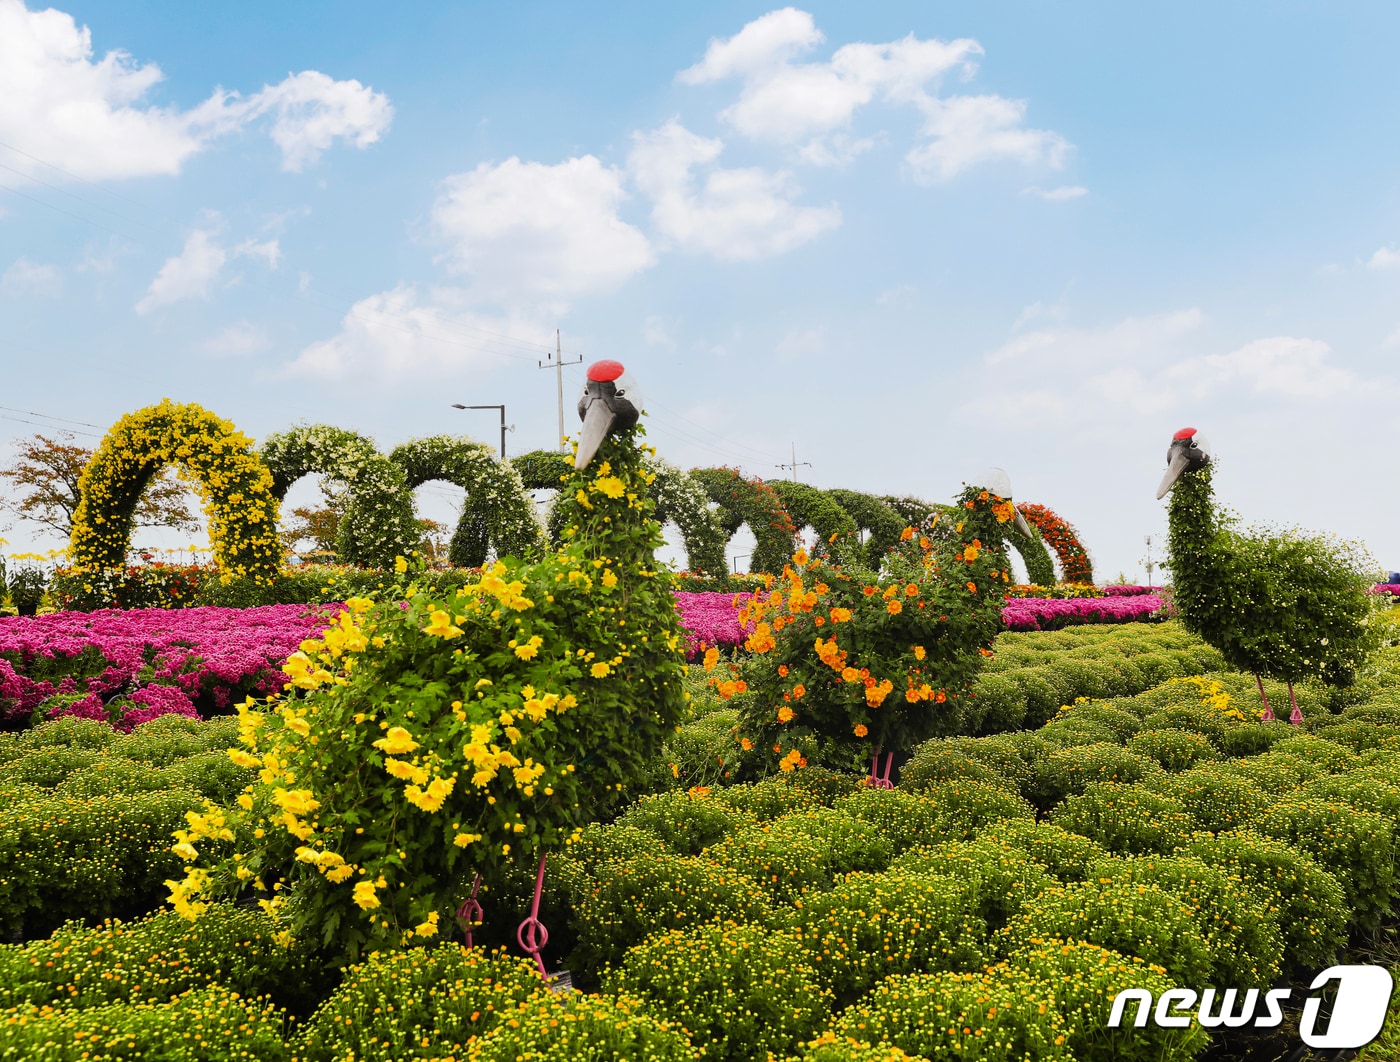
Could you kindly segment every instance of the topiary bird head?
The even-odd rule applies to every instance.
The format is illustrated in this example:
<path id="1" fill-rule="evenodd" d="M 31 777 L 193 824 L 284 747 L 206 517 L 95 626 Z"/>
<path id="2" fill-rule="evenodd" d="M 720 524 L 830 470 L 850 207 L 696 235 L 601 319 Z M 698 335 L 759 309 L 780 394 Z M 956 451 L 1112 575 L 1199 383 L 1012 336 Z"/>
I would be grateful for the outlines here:
<path id="1" fill-rule="evenodd" d="M 1156 495 L 1158 501 L 1167 494 L 1182 475 L 1199 471 L 1210 463 L 1210 453 L 1205 439 L 1193 428 L 1187 427 L 1175 432 L 1167 454 L 1168 467 L 1158 487 Z"/>
<path id="2" fill-rule="evenodd" d="M 982 471 L 967 485 L 985 489 L 1010 502 L 1013 496 L 1008 474 L 1002 468 L 992 467 Z M 1012 503 L 1012 515 L 1016 531 L 1029 538 L 1032 534 L 1029 524 Z"/>
<path id="3" fill-rule="evenodd" d="M 590 365 L 587 371 L 587 382 L 578 404 L 578 413 L 583 423 L 578 446 L 575 467 L 579 471 L 588 466 L 605 437 L 631 429 L 637 424 L 641 410 L 626 396 L 630 388 L 625 378 L 623 364 L 614 360 L 601 360 Z"/>

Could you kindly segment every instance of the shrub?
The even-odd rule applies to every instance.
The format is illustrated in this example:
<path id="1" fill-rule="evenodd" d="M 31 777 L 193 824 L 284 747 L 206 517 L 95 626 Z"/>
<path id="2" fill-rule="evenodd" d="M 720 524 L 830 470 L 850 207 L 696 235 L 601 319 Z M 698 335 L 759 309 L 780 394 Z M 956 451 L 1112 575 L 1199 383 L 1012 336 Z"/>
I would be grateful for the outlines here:
<path id="1" fill-rule="evenodd" d="M 758 926 L 726 922 L 657 934 L 628 951 L 620 968 L 603 975 L 606 991 L 640 999 L 648 1010 L 688 1031 L 702 1059 L 738 1062 L 775 1055 L 785 1057 L 824 1026 L 830 1011 L 830 992 L 822 987 L 802 945 L 790 936 Z"/>
<path id="2" fill-rule="evenodd" d="M 1273 984 L 1280 971 L 1283 955 L 1283 942 L 1277 914 L 1242 879 L 1193 856 L 1106 859 L 1096 870 L 1101 881 L 1111 879 L 1154 885 L 1187 903 L 1214 958 L 1213 985 L 1260 986 Z"/>
<path id="3" fill-rule="evenodd" d="M 1026 733 L 1017 735 L 1001 735 L 979 738 L 953 738 L 949 743 L 970 758 L 989 767 L 1008 783 L 1010 788 L 1023 792 L 1034 774 L 1033 763 L 1044 750 L 1043 743 L 1032 746 L 1031 740 L 1035 735 Z"/>
<path id="4" fill-rule="evenodd" d="M 1277 742 L 1290 738 L 1295 732 L 1290 724 L 1280 721 L 1228 727 L 1213 739 L 1224 755 L 1231 757 L 1245 757 L 1256 756 L 1266 752 Z"/>
<path id="5" fill-rule="evenodd" d="M 931 785 L 952 781 L 974 781 L 986 784 L 1005 784 L 1005 780 L 990 766 L 975 759 L 949 741 L 934 739 L 919 746 L 911 760 L 900 769 L 900 788 L 916 791 Z"/>
<path id="6" fill-rule="evenodd" d="M 1015 847 L 994 839 L 983 838 L 973 842 L 954 842 L 934 847 L 918 848 L 904 854 L 892 864 L 890 870 L 937 875 L 957 880 L 970 888 L 975 910 L 991 930 L 998 930 L 1032 898 L 1052 883 L 1053 879 L 1046 868 Z"/>
<path id="7" fill-rule="evenodd" d="M 713 791 L 712 795 L 715 799 L 752 814 L 761 822 L 772 820 L 790 812 L 822 806 L 815 793 L 796 787 L 788 780 L 792 775 L 780 775 L 767 778 L 757 783 L 722 787 Z"/>
<path id="8" fill-rule="evenodd" d="M 821 981 L 834 992 L 839 1002 L 850 1002 L 888 974 L 934 970 L 967 970 L 983 966 L 989 958 L 987 925 L 975 911 L 976 895 L 968 883 L 937 875 L 902 870 L 876 874 L 852 874 L 828 893 L 812 895 L 786 913 L 789 931 L 805 946 Z"/>
<path id="9" fill-rule="evenodd" d="M 1285 960 L 1302 970 L 1325 968 L 1345 940 L 1347 913 L 1344 891 L 1336 879 L 1309 856 L 1288 845 L 1249 830 L 1236 830 L 1215 835 L 1197 834 L 1188 840 L 1184 850 L 1240 879 L 1253 888 L 1271 913 L 1276 913 L 1283 936 Z"/>
<path id="10" fill-rule="evenodd" d="M 1344 746 L 1312 734 L 1298 734 L 1274 744 L 1270 751 L 1272 755 L 1291 755 L 1320 768 L 1323 772 L 1331 774 L 1347 770 L 1354 761 L 1354 754 Z"/>
<path id="11" fill-rule="evenodd" d="M 0 775 L 5 781 L 51 789 L 63 782 L 73 772 L 91 767 L 103 758 L 103 754 L 95 750 L 74 745 L 56 745 L 33 750 L 4 764 L 0 769 Z"/>
<path id="12" fill-rule="evenodd" d="M 64 925 L 50 937 L 20 945 L 0 946 L 0 1007 L 55 1004 L 81 1008 L 117 1003 L 163 1002 L 182 992 L 217 984 L 246 997 L 266 995 L 296 1012 L 306 1007 L 322 980 L 311 949 L 300 943 L 276 941 L 274 921 L 261 911 L 221 904 L 213 906 L 197 929 L 174 913 L 163 913 L 135 922 L 107 921 L 91 930 L 75 922 Z"/>
<path id="13" fill-rule="evenodd" d="M 710 799 L 707 791 L 692 790 L 688 792 L 672 792 L 643 797 L 624 812 L 617 821 L 617 825 L 647 830 L 662 840 L 671 850 L 683 855 L 694 855 L 744 826 L 753 824 L 756 820 L 753 814 L 742 812 L 718 800 Z"/>
<path id="14" fill-rule="evenodd" d="M 588 892 L 580 898 L 575 911 L 579 935 L 578 956 L 586 966 L 617 965 L 628 948 L 656 932 L 725 919 L 741 922 L 766 922 L 770 915 L 764 892 L 750 878 L 712 860 L 653 853 L 599 866 Z"/>
<path id="15" fill-rule="evenodd" d="M 1103 743 L 1119 748 L 1118 737 L 1112 728 L 1088 719 L 1076 720 L 1068 716 L 1063 719 L 1044 725 L 1037 732 L 1038 737 L 1052 749 L 1063 749 Z"/>
<path id="16" fill-rule="evenodd" d="M 223 805 L 232 804 L 240 793 L 257 778 L 257 772 L 234 763 L 223 750 L 200 752 L 175 761 L 162 772 L 170 788 L 186 788 L 213 802 Z"/>
<path id="17" fill-rule="evenodd" d="M 1100 742 L 1089 745 L 1059 749 L 1049 754 L 1040 764 L 1033 785 L 1033 796 L 1038 806 L 1044 809 L 1052 808 L 1068 796 L 1085 792 L 1090 786 L 1101 783 L 1135 783 L 1159 773 L 1161 769 L 1149 758 L 1110 743 Z"/>
<path id="18" fill-rule="evenodd" d="M 683 725 L 664 741 L 657 762 L 654 784 L 660 787 L 679 784 L 686 787 L 715 784 L 725 778 L 726 762 L 731 759 L 736 745 L 735 731 L 739 714 L 731 708 L 710 713 Z"/>
<path id="19" fill-rule="evenodd" d="M 888 864 L 893 846 L 880 832 L 858 818 L 835 809 L 819 808 L 808 811 L 794 812 L 759 826 L 743 829 L 706 851 L 706 856 L 734 869 L 760 885 L 775 901 L 786 902 L 805 892 L 830 888 L 836 875 L 857 870 L 879 870 Z"/>
<path id="20" fill-rule="evenodd" d="M 993 973 L 933 973 L 891 976 L 838 1017 L 833 1029 L 837 1036 L 860 1037 L 867 1041 L 888 1042 L 911 1054 L 935 1058 L 977 1059 L 981 1062 L 1023 1062 L 1026 1058 L 1044 1062 L 1069 1062 L 1064 1019 L 1047 993 L 1039 992 L 1026 983 L 1013 984 Z"/>
<path id="21" fill-rule="evenodd" d="M 1235 829 L 1257 818 L 1269 805 L 1269 797 L 1257 784 L 1211 765 L 1176 774 L 1166 775 L 1146 783 L 1148 788 L 1179 801 L 1187 811 L 1198 829 L 1213 832 Z"/>
<path id="22" fill-rule="evenodd" d="M 869 823 L 888 841 L 894 854 L 918 845 L 927 845 L 974 835 L 989 822 L 1007 818 L 1031 818 L 1034 814 L 1024 801 L 1000 787 L 978 783 L 946 783 L 914 793 L 892 790 L 866 790 L 848 797 L 837 804 L 839 810 Z"/>
<path id="23" fill-rule="evenodd" d="M 120 1060 L 149 1059 L 164 1062 L 284 1062 L 291 1054 L 283 1038 L 285 1017 L 271 1005 L 244 998 L 220 986 L 188 992 L 167 1003 L 111 1004 L 82 1009 L 18 1007 L 7 1013 L 0 1025 L 0 1057 L 22 1059 L 28 1062 L 116 1062 Z"/>
<path id="24" fill-rule="evenodd" d="M 1314 730 L 1316 736 L 1346 747 L 1354 753 L 1361 753 L 1374 749 L 1385 749 L 1393 753 L 1400 749 L 1400 726 L 1379 724 L 1359 720 L 1347 719 Z"/>
<path id="25" fill-rule="evenodd" d="M 974 696 L 967 705 L 967 716 L 975 717 L 977 730 L 983 733 L 992 733 L 1020 728 L 1024 724 L 1026 713 L 1026 699 L 1019 685 L 1005 674 L 989 671 L 980 675 L 976 684 Z"/>
<path id="26" fill-rule="evenodd" d="M 395 1062 L 462 1054 L 470 1040 L 491 1030 L 504 1017 L 514 1013 L 518 1005 L 543 991 L 543 981 L 530 961 L 453 944 L 372 955 L 367 961 L 347 968 L 343 982 L 317 1010 L 297 1035 L 298 1056 L 306 1062 L 334 1062 L 351 1057 L 364 1062 Z"/>
<path id="27" fill-rule="evenodd" d="M 1136 715 L 1113 706 L 1112 702 L 1094 701 L 1081 698 L 1061 717 L 1079 724 L 1091 724 L 1106 728 L 1114 734 L 1114 740 L 1120 743 L 1126 742 L 1142 729 L 1142 722 Z"/>
<path id="28" fill-rule="evenodd" d="M 942 840 L 968 839 L 977 835 L 990 824 L 1010 819 L 1034 820 L 1034 810 L 1026 800 L 1000 786 L 974 782 L 949 782 L 924 788 L 918 795 L 938 808 L 939 818 L 936 827 Z"/>
<path id="29" fill-rule="evenodd" d="M 1302 798 L 1334 802 L 1338 801 L 1384 816 L 1400 831 L 1400 785 L 1377 778 L 1350 774 L 1325 776 L 1307 784 L 1298 794 Z"/>
<path id="30" fill-rule="evenodd" d="M 807 1045 L 798 1062 L 921 1062 L 916 1056 L 910 1056 L 899 1048 L 887 1043 L 873 1045 L 857 1040 L 853 1036 L 839 1037 L 833 1032 L 828 1030 Z"/>
<path id="31" fill-rule="evenodd" d="M 1250 780 L 1268 793 L 1277 794 L 1293 792 L 1307 782 L 1326 773 L 1320 765 L 1308 761 L 1296 755 L 1271 752 L 1261 755 L 1231 760 L 1221 765 L 1221 769 L 1242 778 Z"/>
<path id="32" fill-rule="evenodd" d="M 1194 1023 L 1185 1029 L 1137 1028 L 1128 1021 L 1115 1030 L 1107 1027 L 1113 999 L 1124 988 L 1145 988 L 1155 997 L 1173 985 L 1163 968 L 1084 941 L 1049 940 L 1014 953 L 996 971 L 1005 971 L 1006 980 L 1028 979 L 1050 994 L 1065 1020 L 1066 1044 L 1076 1062 L 1123 1062 L 1135 1059 L 1175 1062 L 1194 1058 L 1208 1043 L 1207 1033 Z"/>
<path id="33" fill-rule="evenodd" d="M 540 994 L 518 1007 L 509 1021 L 497 1025 L 492 1032 L 469 1043 L 465 1059 L 469 1062 L 612 1062 L 623 1059 L 634 1062 L 689 1062 L 695 1058 L 695 1050 L 683 1031 L 648 1014 L 643 1005 L 634 1000 L 570 993 L 559 996 Z"/>
<path id="34" fill-rule="evenodd" d="M 1352 909 L 1351 924 L 1364 929 L 1374 929 L 1390 906 L 1396 889 L 1396 849 L 1394 824 L 1382 816 L 1335 801 L 1296 798 L 1280 801 L 1251 825 L 1259 832 L 1290 844 L 1313 856 L 1337 878 Z"/>
<path id="35" fill-rule="evenodd" d="M 1165 968 L 1172 977 L 1187 985 L 1208 984 L 1215 960 L 1189 904 L 1153 884 L 1093 880 L 1049 889 L 1027 904 L 1022 913 L 1010 921 L 1002 934 L 1001 946 L 1006 954 L 1054 938 L 1087 941 Z"/>
<path id="36" fill-rule="evenodd" d="M 1204 762 L 1219 760 L 1221 755 L 1205 736 L 1188 731 L 1168 729 L 1143 731 L 1129 741 L 1127 747 L 1131 751 L 1151 759 L 1167 772 L 1176 773 L 1187 770 Z"/>
<path id="37" fill-rule="evenodd" d="M 161 770 L 146 764 L 104 756 L 90 766 L 76 770 L 54 788 L 54 795 L 78 798 L 114 796 L 127 793 L 150 792 L 173 788 L 172 779 Z"/>
<path id="38" fill-rule="evenodd" d="M 1109 854 L 1108 850 L 1089 838 L 1049 823 L 1020 820 L 997 824 L 983 834 L 980 840 L 1000 842 L 1024 853 L 1033 861 L 1045 867 L 1052 876 L 1064 882 L 1084 880 L 1099 861 Z"/>
<path id="39" fill-rule="evenodd" d="M 1151 792 L 1141 787 L 1109 783 L 1091 785 L 1082 794 L 1068 798 L 1056 808 L 1049 821 L 1097 841 L 1112 852 L 1121 854 L 1169 853 L 1189 836 L 1193 828 L 1191 817 L 1180 802 L 1168 796 Z"/>

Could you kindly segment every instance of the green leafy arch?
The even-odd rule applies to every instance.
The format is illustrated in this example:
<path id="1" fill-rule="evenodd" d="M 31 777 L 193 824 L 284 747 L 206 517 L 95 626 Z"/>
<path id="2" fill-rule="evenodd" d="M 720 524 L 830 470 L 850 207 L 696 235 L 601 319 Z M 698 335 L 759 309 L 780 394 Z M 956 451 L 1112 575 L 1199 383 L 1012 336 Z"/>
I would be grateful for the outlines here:
<path id="1" fill-rule="evenodd" d="M 833 536 L 844 537 L 856 534 L 857 525 L 849 513 L 825 490 L 796 481 L 770 480 L 767 485 L 776 493 L 796 528 L 810 525 L 818 536 L 818 551 L 823 552 Z"/>
<path id="2" fill-rule="evenodd" d="M 893 508 L 879 497 L 861 492 L 836 488 L 827 492 L 853 519 L 858 530 L 867 532 L 869 536 L 865 544 L 867 562 L 877 570 L 889 550 L 898 543 L 900 534 L 905 526 L 910 526 Z"/>
<path id="3" fill-rule="evenodd" d="M 279 507 L 270 472 L 252 448 L 252 440 L 235 429 L 234 425 L 196 404 L 179 404 L 166 400 L 123 416 L 102 440 L 79 480 L 80 501 L 73 519 L 70 546 L 74 567 L 104 569 L 124 567 L 136 506 L 151 478 L 167 465 L 176 464 L 191 479 L 204 504 L 215 562 L 223 574 L 272 581 L 279 568 L 282 554 L 277 529 Z"/>
<path id="4" fill-rule="evenodd" d="M 656 457 L 645 461 L 645 468 L 653 477 L 649 491 L 656 505 L 655 518 L 661 523 L 674 522 L 680 530 L 687 557 L 688 570 L 722 576 L 727 570 L 725 550 L 730 534 L 725 531 L 720 519 L 710 508 L 710 498 L 703 484 L 690 475 Z"/>
<path id="5" fill-rule="evenodd" d="M 308 474 L 318 474 L 346 484 L 350 499 L 337 536 L 337 551 L 344 562 L 369 567 L 391 567 L 396 556 L 411 553 L 418 540 L 411 495 L 401 468 L 378 451 L 373 441 L 354 432 L 324 424 L 302 425 L 268 437 L 261 448 L 261 456 L 271 473 L 273 494 L 280 502 L 295 481 Z"/>
<path id="6" fill-rule="evenodd" d="M 388 458 L 402 470 L 409 491 L 431 480 L 445 480 L 465 489 L 467 495 L 462 514 L 449 546 L 449 563 L 459 567 L 478 567 L 485 562 L 489 548 L 494 546 L 497 556 L 535 557 L 544 549 L 543 534 L 534 514 L 519 472 L 511 463 L 497 461 L 489 447 L 464 437 L 438 435 L 408 441 L 393 449 Z"/>
<path id="7" fill-rule="evenodd" d="M 796 527 L 775 490 L 760 479 L 747 479 L 736 469 L 721 467 L 691 470 L 690 476 L 698 481 L 718 508 L 716 515 L 726 535 L 726 544 L 742 524 L 747 524 L 756 538 L 756 546 L 749 565 L 751 571 L 779 573 L 789 561 L 795 549 Z"/>
<path id="8" fill-rule="evenodd" d="M 572 464 L 565 455 L 554 451 L 536 450 L 510 459 L 510 463 L 520 478 L 525 490 L 558 489 L 561 482 L 573 474 Z"/>
<path id="9" fill-rule="evenodd" d="M 1028 582 L 1042 585 L 1053 585 L 1056 581 L 1054 566 L 1045 543 L 1039 535 L 1035 524 L 1031 521 L 1032 537 L 1023 536 L 1008 524 L 1004 529 L 1006 541 L 1020 556 L 1026 569 Z M 931 503 L 915 498 L 906 496 L 877 499 L 888 506 L 893 513 L 902 520 L 900 530 L 905 526 L 919 526 L 930 513 L 940 513 L 957 520 L 956 509 L 947 505 Z M 1019 504 L 1017 510 L 1024 511 Z"/>

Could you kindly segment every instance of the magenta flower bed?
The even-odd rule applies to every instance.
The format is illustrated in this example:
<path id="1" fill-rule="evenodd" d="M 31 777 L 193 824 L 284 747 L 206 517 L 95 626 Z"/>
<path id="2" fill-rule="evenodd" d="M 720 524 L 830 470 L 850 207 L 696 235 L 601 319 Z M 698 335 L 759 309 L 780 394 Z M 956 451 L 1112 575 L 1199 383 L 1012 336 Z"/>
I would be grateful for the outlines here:
<path id="1" fill-rule="evenodd" d="M 1374 585 L 1369 592 L 1372 594 L 1387 594 L 1393 596 L 1400 596 L 1400 584 L 1391 584 L 1387 583 Z"/>
<path id="2" fill-rule="evenodd" d="M 1008 630 L 1019 631 L 1050 630 L 1077 624 L 1102 624 L 1146 621 L 1163 608 L 1163 599 L 1154 593 L 1141 595 L 1070 599 L 1019 599 L 1008 601 L 1003 610 L 1003 618 Z"/>
<path id="3" fill-rule="evenodd" d="M 124 728 L 166 713 L 196 716 L 196 706 L 215 711 L 226 710 L 235 697 L 280 690 L 285 683 L 280 666 L 302 641 L 319 633 L 338 608 L 280 605 L 243 609 L 215 608 L 108 610 L 87 613 L 65 612 L 31 618 L 0 617 L 0 722 L 28 717 L 44 700 L 57 694 L 86 694 L 63 713 L 106 719 L 103 703 L 122 693 L 143 707 L 127 712 Z"/>
<path id="4" fill-rule="evenodd" d="M 1124 596 L 1137 596 L 1154 595 L 1158 593 L 1158 588 L 1140 585 L 1121 585 L 1113 584 L 1102 587 L 1102 594 L 1107 597 Z"/>
<path id="5" fill-rule="evenodd" d="M 739 622 L 737 606 L 733 603 L 737 595 L 723 592 L 675 592 L 680 621 L 687 634 L 686 649 L 688 659 L 692 659 L 706 648 L 730 649 L 743 643 L 747 634 Z"/>

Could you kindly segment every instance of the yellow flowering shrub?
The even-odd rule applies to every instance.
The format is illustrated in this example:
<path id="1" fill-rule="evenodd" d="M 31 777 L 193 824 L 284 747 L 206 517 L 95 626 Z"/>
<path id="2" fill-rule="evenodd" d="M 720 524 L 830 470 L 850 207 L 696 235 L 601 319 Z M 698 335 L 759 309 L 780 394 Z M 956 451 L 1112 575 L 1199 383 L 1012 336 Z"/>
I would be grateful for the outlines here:
<path id="1" fill-rule="evenodd" d="M 137 502 L 153 475 L 166 465 L 176 464 L 203 501 L 209 520 L 209 540 L 216 564 L 223 576 L 270 580 L 276 573 L 283 553 L 277 533 L 279 506 L 272 492 L 272 475 L 252 448 L 252 442 L 229 422 L 192 403 L 180 404 L 167 400 L 123 416 L 102 440 L 79 481 L 80 502 L 71 522 L 70 557 L 73 568 L 100 571 L 124 567 Z"/>

